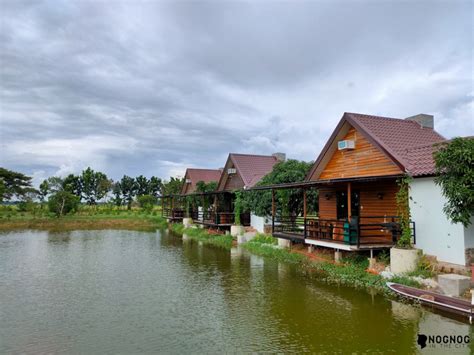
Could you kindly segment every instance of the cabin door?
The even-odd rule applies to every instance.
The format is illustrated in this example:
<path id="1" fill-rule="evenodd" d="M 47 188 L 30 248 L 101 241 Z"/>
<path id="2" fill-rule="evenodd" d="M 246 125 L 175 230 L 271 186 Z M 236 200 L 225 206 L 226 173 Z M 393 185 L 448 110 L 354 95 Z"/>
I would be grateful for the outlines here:
<path id="1" fill-rule="evenodd" d="M 347 219 L 348 217 L 348 210 L 347 191 L 336 191 L 337 217 L 338 220 Z M 360 192 L 354 189 L 351 193 L 351 207 L 352 217 L 358 217 L 360 210 Z"/>

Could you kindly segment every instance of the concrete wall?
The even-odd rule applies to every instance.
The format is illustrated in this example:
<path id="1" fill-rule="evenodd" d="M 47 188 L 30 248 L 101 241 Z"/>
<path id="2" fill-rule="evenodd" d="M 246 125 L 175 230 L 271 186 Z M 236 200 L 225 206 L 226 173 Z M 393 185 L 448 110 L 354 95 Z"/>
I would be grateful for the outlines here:
<path id="1" fill-rule="evenodd" d="M 264 233 L 265 218 L 257 216 L 251 213 L 251 226 L 256 229 L 259 233 Z"/>
<path id="2" fill-rule="evenodd" d="M 436 256 L 439 261 L 461 265 L 465 265 L 465 228 L 460 224 L 452 224 L 447 218 L 443 211 L 443 206 L 446 201 L 439 186 L 434 183 L 434 178 L 417 178 L 413 180 L 410 186 L 410 206 L 412 218 L 416 225 L 416 246 L 421 249 L 427 254 Z M 474 237 L 470 236 L 470 242 Z"/>

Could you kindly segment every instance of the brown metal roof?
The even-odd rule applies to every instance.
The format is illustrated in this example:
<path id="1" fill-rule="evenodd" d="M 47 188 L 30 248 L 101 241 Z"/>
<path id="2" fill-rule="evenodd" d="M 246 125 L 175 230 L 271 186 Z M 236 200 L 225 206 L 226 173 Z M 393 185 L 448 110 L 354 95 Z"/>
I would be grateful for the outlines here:
<path id="1" fill-rule="evenodd" d="M 409 120 L 376 116 L 354 113 L 344 113 L 344 115 L 316 161 L 308 176 L 308 180 L 312 175 L 333 143 L 336 144 L 335 137 L 339 131 L 346 122 L 362 133 L 372 143 L 379 148 L 405 171 L 413 176 L 427 175 L 427 172 L 434 172 L 434 163 L 432 157 L 432 149 L 431 153 L 427 147 L 421 149 L 421 146 L 431 147 L 435 144 L 445 141 L 445 138 L 438 133 L 433 128 L 422 127 L 419 123 Z"/>
<path id="2" fill-rule="evenodd" d="M 221 170 L 215 169 L 205 169 L 189 168 L 186 170 L 185 179 L 182 189 L 181 188 L 181 193 L 189 194 L 195 192 L 196 188 L 196 184 L 200 181 L 207 183 L 212 182 L 218 182 L 220 178 L 221 174 Z M 186 184 L 186 178 L 191 180 L 191 184 Z"/>
<path id="3" fill-rule="evenodd" d="M 255 186 L 263 177 L 272 171 L 274 165 L 279 162 L 275 156 L 230 153 L 228 158 L 228 162 L 231 161 L 235 167 L 245 186 L 241 186 L 238 188 L 247 188 Z M 224 171 L 220 179 L 222 180 L 226 174 Z M 219 187 L 224 186 L 220 180 L 219 182 Z M 226 168 L 228 165 L 226 162 Z"/>

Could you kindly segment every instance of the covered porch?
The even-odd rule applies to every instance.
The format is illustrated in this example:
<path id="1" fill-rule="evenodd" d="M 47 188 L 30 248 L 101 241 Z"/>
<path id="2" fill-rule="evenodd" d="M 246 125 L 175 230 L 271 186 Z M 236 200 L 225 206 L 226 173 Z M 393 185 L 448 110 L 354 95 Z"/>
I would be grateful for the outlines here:
<path id="1" fill-rule="evenodd" d="M 389 248 L 395 244 L 401 235 L 400 219 L 397 215 L 397 208 L 395 196 L 398 189 L 395 177 L 382 177 L 378 178 L 364 178 L 311 181 L 300 183 L 285 184 L 255 188 L 258 189 L 272 189 L 272 235 L 277 238 L 287 239 L 296 242 L 317 246 L 349 251 Z M 302 198 L 302 207 L 301 211 L 287 210 L 278 205 L 277 198 L 278 190 L 300 189 Z M 315 196 L 309 192 L 318 190 L 318 211 L 308 211 L 309 196 Z M 415 224 L 411 222 L 413 242 L 415 242 Z"/>
<path id="2" fill-rule="evenodd" d="M 193 209 L 193 222 L 211 228 L 217 228 L 230 229 L 230 226 L 235 224 L 235 214 L 234 209 L 235 193 L 224 191 L 215 191 L 212 192 L 196 194 L 199 207 Z M 243 226 L 250 226 L 250 213 L 240 213 L 240 221 Z"/>
<path id="3" fill-rule="evenodd" d="M 234 199 L 236 198 L 232 192 L 222 192 L 216 191 L 214 192 L 199 192 L 183 195 L 171 195 L 162 197 L 162 215 L 171 222 L 181 223 L 184 218 L 191 218 L 194 224 L 201 225 L 210 228 L 218 228 L 229 229 L 231 225 L 235 224 Z M 250 226 L 250 212 L 242 212 L 240 215 L 240 221 L 243 226 Z"/>
<path id="4" fill-rule="evenodd" d="M 182 221 L 185 216 L 185 206 L 182 199 L 181 195 L 164 195 L 160 197 L 161 201 L 161 211 L 162 217 L 166 218 L 169 222 L 174 223 L 182 222 Z"/>

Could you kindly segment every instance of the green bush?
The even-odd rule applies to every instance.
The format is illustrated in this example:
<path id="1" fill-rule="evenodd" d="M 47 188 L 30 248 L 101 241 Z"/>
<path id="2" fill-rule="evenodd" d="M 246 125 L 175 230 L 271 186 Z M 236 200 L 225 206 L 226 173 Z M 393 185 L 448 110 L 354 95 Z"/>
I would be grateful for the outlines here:
<path id="1" fill-rule="evenodd" d="M 389 265 L 390 263 L 390 253 L 386 250 L 384 250 L 380 252 L 377 257 L 379 261 L 385 265 Z"/>
<path id="2" fill-rule="evenodd" d="M 148 213 L 152 211 L 157 202 L 157 198 L 155 196 L 149 195 L 140 195 L 142 196 L 138 196 L 137 200 L 139 205 L 144 211 L 148 212 Z"/>
<path id="3" fill-rule="evenodd" d="M 419 260 L 418 258 L 417 266 L 416 270 L 407 274 L 407 276 L 417 276 L 425 278 L 430 278 L 434 276 L 435 275 L 434 268 L 434 267 L 429 260 L 425 255 L 420 255 Z"/>
<path id="4" fill-rule="evenodd" d="M 60 191 L 52 195 L 51 195 L 48 201 L 48 205 L 49 211 L 53 213 L 58 217 L 63 216 L 71 212 L 76 211 L 79 205 L 80 199 L 79 197 L 69 192 L 65 191 Z"/>
<path id="5" fill-rule="evenodd" d="M 343 263 L 359 267 L 363 269 L 367 269 L 369 265 L 369 262 L 367 257 L 363 255 L 355 253 L 352 253 L 342 259 Z"/>

